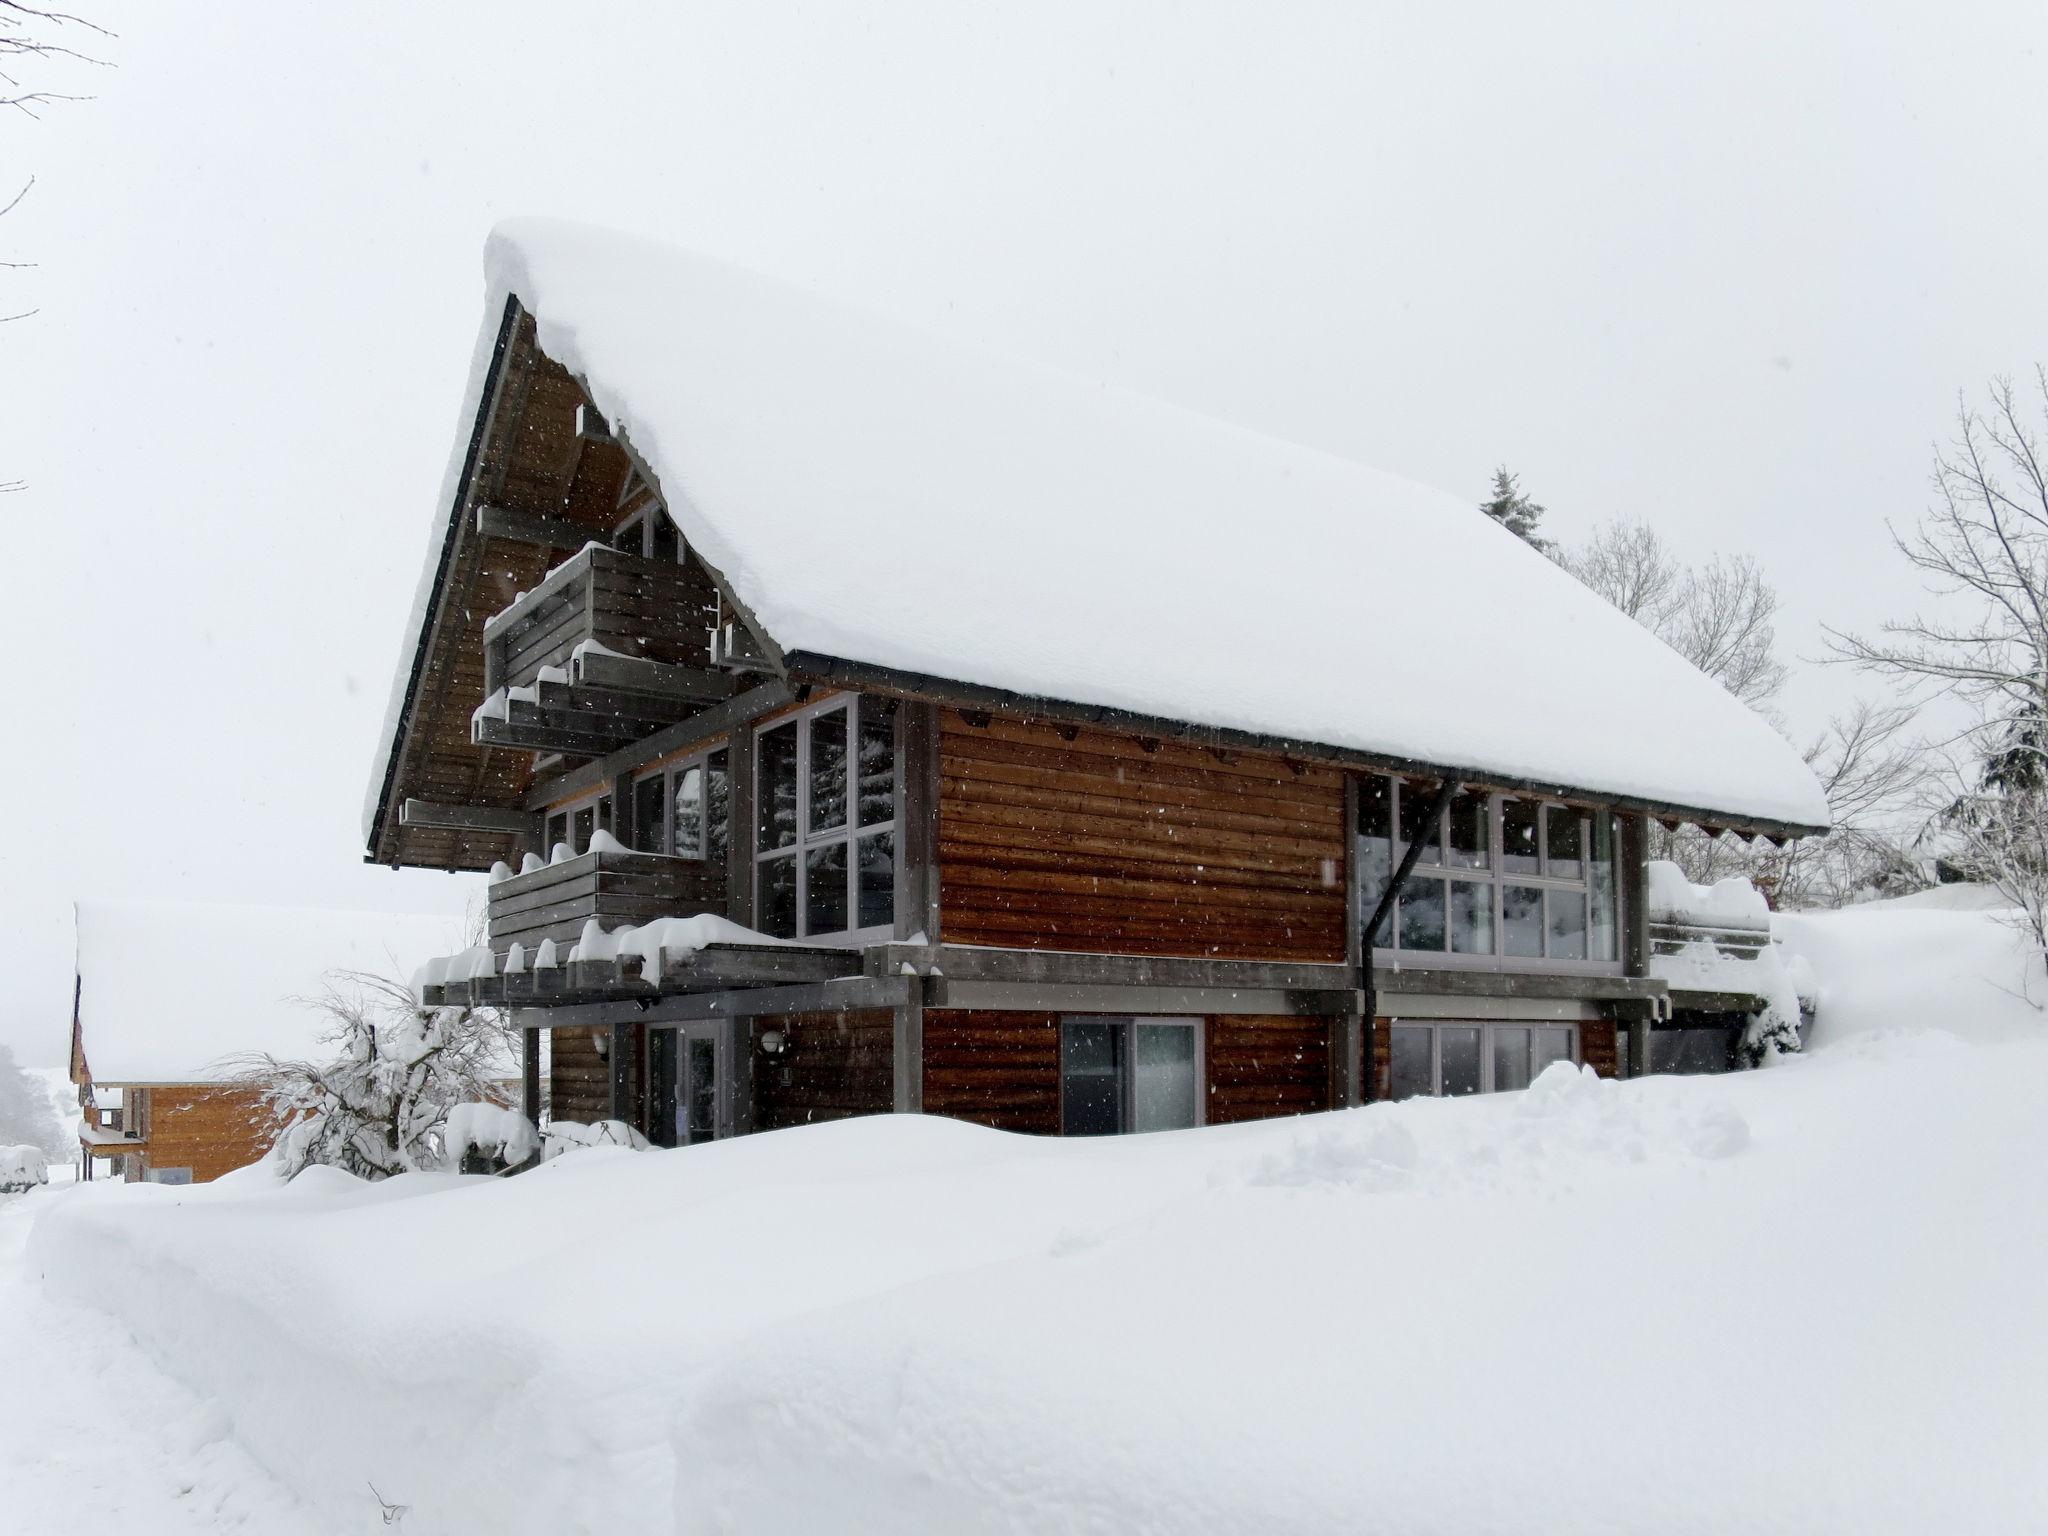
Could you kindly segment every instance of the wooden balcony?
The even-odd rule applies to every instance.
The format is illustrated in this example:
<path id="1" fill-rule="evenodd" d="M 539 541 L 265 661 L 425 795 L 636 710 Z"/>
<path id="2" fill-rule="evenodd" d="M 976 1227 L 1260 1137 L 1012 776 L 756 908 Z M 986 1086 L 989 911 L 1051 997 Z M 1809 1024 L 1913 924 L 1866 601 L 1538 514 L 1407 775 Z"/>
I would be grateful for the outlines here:
<path id="1" fill-rule="evenodd" d="M 600 757 L 732 695 L 733 674 L 710 665 L 712 632 L 717 618 L 715 590 L 696 566 L 653 560 L 591 543 L 552 570 L 541 584 L 485 623 L 485 704 L 472 716 L 472 739 L 480 745 L 501 745 L 582 757 Z"/>
<path id="2" fill-rule="evenodd" d="M 607 930 L 664 917 L 683 917 L 726 910 L 725 876 L 722 864 L 659 854 L 600 850 L 495 882 L 488 889 L 488 928 L 490 948 L 501 958 L 516 941 L 530 959 L 543 941 L 553 940 L 564 953 L 579 938 L 586 922 L 595 919 Z"/>

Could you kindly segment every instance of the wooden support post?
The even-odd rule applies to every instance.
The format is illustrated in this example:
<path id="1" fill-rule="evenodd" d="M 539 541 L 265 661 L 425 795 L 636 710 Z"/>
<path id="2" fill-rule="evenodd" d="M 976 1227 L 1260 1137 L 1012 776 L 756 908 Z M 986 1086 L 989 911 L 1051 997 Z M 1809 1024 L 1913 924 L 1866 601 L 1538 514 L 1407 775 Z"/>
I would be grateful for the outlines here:
<path id="1" fill-rule="evenodd" d="M 611 1075 L 609 1119 L 631 1121 L 631 1078 L 634 1026 L 631 1022 L 619 1022 L 610 1027 L 609 1060 Z"/>
<path id="2" fill-rule="evenodd" d="M 938 862 L 939 728 L 937 708 L 925 702 L 904 701 L 898 704 L 896 744 L 896 819 L 899 827 L 895 935 L 904 940 L 921 933 L 930 944 L 941 942 Z"/>
<path id="3" fill-rule="evenodd" d="M 530 1123 L 539 1126 L 541 1111 L 540 1056 L 540 1029 L 524 1027 L 521 1031 L 522 1049 L 522 1112 Z"/>
<path id="4" fill-rule="evenodd" d="M 894 1007 L 894 1071 L 893 1111 L 897 1113 L 921 1113 L 923 1078 L 923 1014 L 922 987 L 914 984 L 909 1000 Z"/>
<path id="5" fill-rule="evenodd" d="M 1623 957 L 1625 973 L 1633 978 L 1647 975 L 1650 952 L 1648 921 L 1647 828 L 1642 815 L 1622 817 L 1620 891 L 1622 906 Z M 1625 1029 L 1622 1074 L 1631 1078 L 1649 1074 L 1649 1018 L 1632 1020 Z"/>

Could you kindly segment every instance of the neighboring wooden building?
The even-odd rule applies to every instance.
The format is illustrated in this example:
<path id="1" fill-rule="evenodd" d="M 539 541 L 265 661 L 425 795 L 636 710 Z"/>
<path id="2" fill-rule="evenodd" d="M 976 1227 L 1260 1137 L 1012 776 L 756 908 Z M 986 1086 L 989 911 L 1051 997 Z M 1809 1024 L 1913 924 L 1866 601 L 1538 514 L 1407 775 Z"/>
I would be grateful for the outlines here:
<path id="1" fill-rule="evenodd" d="M 460 923 L 451 919 L 361 912 L 177 902 L 78 902 L 77 957 L 69 1074 L 79 1093 L 81 1176 L 179 1184 L 208 1181 L 260 1158 L 271 1146 L 255 1091 L 235 1081 L 250 1056 L 266 1052 L 283 1060 L 319 1056 L 324 1022 L 312 1005 L 331 970 L 364 970 L 401 977 L 460 937 Z"/>
<path id="2" fill-rule="evenodd" d="M 425 995 L 509 1004 L 526 1029 L 529 1106 L 539 1106 L 544 1032 L 558 1117 L 623 1116 L 668 1144 L 853 1114 L 921 1110 L 1044 1135 L 1136 1130 L 1298 1113 L 1396 1094 L 1513 1088 L 1558 1057 L 1621 1073 L 1688 1001 L 1649 973 L 1643 880 L 1646 819 L 1782 840 L 1819 829 L 1827 812 L 1811 773 L 1763 721 L 1476 510 L 1422 488 L 1131 396 L 963 352 L 697 258 L 602 233 L 527 223 L 493 237 L 488 314 L 366 814 L 367 859 L 390 865 L 488 871 L 490 946 L 428 975 Z M 706 912 L 756 934 L 670 923 Z"/>

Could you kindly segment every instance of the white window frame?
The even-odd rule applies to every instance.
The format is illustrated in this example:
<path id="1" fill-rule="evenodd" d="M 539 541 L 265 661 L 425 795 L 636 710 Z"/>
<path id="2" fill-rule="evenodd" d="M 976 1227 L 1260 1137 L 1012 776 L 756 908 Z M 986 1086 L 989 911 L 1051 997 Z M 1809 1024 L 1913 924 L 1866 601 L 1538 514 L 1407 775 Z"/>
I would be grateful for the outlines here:
<path id="1" fill-rule="evenodd" d="M 1410 878 L 1437 880 L 1445 886 L 1445 948 L 1413 949 L 1400 946 L 1400 898 L 1391 905 L 1373 953 L 1376 967 L 1446 968 L 1558 974 L 1619 975 L 1625 972 L 1624 944 L 1627 885 L 1621 861 L 1623 842 L 1619 824 L 1610 826 L 1611 874 L 1614 885 L 1613 958 L 1597 960 L 1550 956 L 1549 890 L 1581 894 L 1586 902 L 1588 949 L 1593 937 L 1594 822 L 1611 810 L 1523 793 L 1475 788 L 1470 792 L 1487 796 L 1489 863 L 1484 867 L 1454 866 L 1443 861 L 1450 803 L 1439 811 L 1436 857 L 1419 859 Z M 1490 887 L 1493 951 L 1485 955 L 1452 950 L 1452 884 L 1460 882 Z M 1544 889 L 1544 957 L 1506 955 L 1504 890 L 1509 885 Z M 1507 873 L 1504 867 L 1503 807 L 1508 800 L 1539 807 L 1537 874 Z M 1576 879 L 1551 873 L 1548 833 L 1553 809 L 1578 815 L 1582 836 L 1581 875 Z M 1401 800 L 1406 794 L 1434 795 L 1435 783 L 1407 780 L 1396 775 L 1365 776 L 1360 785 L 1377 776 L 1389 783 L 1389 875 L 1399 868 L 1405 848 L 1401 833 Z M 1382 891 L 1364 888 L 1366 859 L 1357 855 L 1355 908 L 1360 926 L 1371 918 Z M 1364 842 L 1355 824 L 1350 830 L 1355 850 Z"/>
<path id="2" fill-rule="evenodd" d="M 1207 1125 L 1206 1020 L 1203 1016 L 1094 1014 L 1060 1014 L 1059 1019 L 1058 1075 L 1059 1087 L 1057 1111 L 1061 1137 L 1065 1137 L 1067 1084 L 1065 1040 L 1068 1025 L 1112 1025 L 1125 1034 L 1118 1074 L 1118 1135 L 1147 1134 L 1133 1131 L 1128 1123 L 1135 1096 L 1135 1031 L 1138 1026 L 1161 1026 L 1191 1029 L 1194 1037 L 1193 1064 L 1195 1083 L 1193 1127 Z"/>
<path id="3" fill-rule="evenodd" d="M 1410 1097 L 1443 1097 L 1442 1076 L 1442 1031 L 1447 1028 L 1479 1029 L 1481 1084 L 1477 1094 L 1461 1097 L 1479 1097 L 1501 1091 L 1494 1083 L 1493 1031 L 1504 1029 L 1534 1030 L 1561 1029 L 1568 1031 L 1570 1039 L 1570 1060 L 1576 1065 L 1583 1065 L 1582 1033 L 1578 1022 L 1565 1020 L 1509 1020 L 1396 1018 L 1389 1021 L 1387 1068 L 1387 1081 L 1390 1097 L 1392 1092 L 1394 1031 L 1401 1029 L 1427 1029 L 1431 1042 L 1430 1071 L 1432 1086 L 1429 1094 Z"/>
<path id="4" fill-rule="evenodd" d="M 867 825 L 859 822 L 859 766 L 860 712 L 866 701 L 859 694 L 839 694 L 760 726 L 752 732 L 754 812 L 746 833 L 753 874 L 753 913 L 755 926 L 760 928 L 762 866 L 789 858 L 795 863 L 797 906 L 794 938 L 808 942 L 853 947 L 893 939 L 895 932 L 895 892 L 902 853 L 899 825 L 903 791 L 899 761 L 891 770 L 895 776 L 889 820 Z M 888 832 L 892 843 L 891 912 L 881 924 L 812 933 L 809 924 L 809 883 L 804 861 L 810 852 L 838 844 L 846 846 L 847 912 L 850 923 L 859 921 L 859 843 L 869 836 Z M 822 716 L 845 711 L 847 736 L 846 813 L 842 825 L 813 833 L 810 827 L 811 751 L 812 723 Z M 794 843 L 766 851 L 759 847 L 760 819 L 769 801 L 761 766 L 761 743 L 775 730 L 794 727 L 796 745 L 797 828 Z M 895 724 L 899 733 L 902 719 L 898 705 Z"/>
<path id="5" fill-rule="evenodd" d="M 657 848 L 649 851 L 699 862 L 709 861 L 708 835 L 697 851 L 679 852 L 673 846 L 675 795 L 679 781 L 690 769 L 700 770 L 708 791 L 711 758 L 725 753 L 728 791 L 726 857 L 731 858 L 733 828 L 731 822 L 731 749 L 727 743 L 715 743 L 665 766 L 641 772 L 633 781 L 637 840 L 637 798 L 641 785 L 656 778 L 662 781 L 660 824 Z M 707 818 L 703 830 L 708 834 L 710 824 Z"/>
<path id="6" fill-rule="evenodd" d="M 543 814 L 543 859 L 552 861 L 553 852 L 558 843 L 568 843 L 571 857 L 578 857 L 590 851 L 587 846 L 579 847 L 575 845 L 575 823 L 578 813 L 586 809 L 592 811 L 593 833 L 604 825 L 597 813 L 598 804 L 611 800 L 611 789 L 606 787 L 588 792 L 573 799 L 548 808 Z M 556 839 L 548 830 L 558 818 L 564 823 L 564 836 Z M 617 823 L 617 808 L 615 804 L 611 808 L 611 826 L 604 829 L 615 833 Z"/>

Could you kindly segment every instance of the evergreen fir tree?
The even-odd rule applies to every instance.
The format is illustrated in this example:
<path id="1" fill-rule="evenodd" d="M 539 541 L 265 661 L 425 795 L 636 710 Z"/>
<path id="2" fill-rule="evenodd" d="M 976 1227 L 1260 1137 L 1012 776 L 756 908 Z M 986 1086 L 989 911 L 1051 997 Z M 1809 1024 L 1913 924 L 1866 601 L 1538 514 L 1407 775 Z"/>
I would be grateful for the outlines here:
<path id="1" fill-rule="evenodd" d="M 1552 545 L 1535 531 L 1546 509 L 1520 490 L 1516 476 L 1503 464 L 1495 472 L 1492 499 L 1480 505 L 1480 510 L 1537 549 L 1548 552 Z"/>

